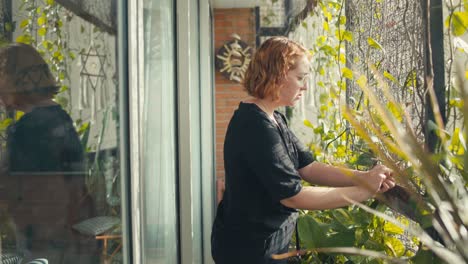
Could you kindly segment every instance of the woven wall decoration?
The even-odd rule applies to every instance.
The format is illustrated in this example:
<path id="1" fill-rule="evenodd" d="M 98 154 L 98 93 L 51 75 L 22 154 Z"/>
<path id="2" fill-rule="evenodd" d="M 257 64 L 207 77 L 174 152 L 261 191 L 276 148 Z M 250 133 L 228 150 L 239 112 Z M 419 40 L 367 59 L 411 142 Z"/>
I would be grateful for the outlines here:
<path id="1" fill-rule="evenodd" d="M 233 40 L 229 41 L 222 46 L 218 51 L 216 55 L 216 69 L 219 70 L 222 75 L 231 81 L 240 82 L 243 80 L 245 72 L 250 62 L 252 53 L 251 49 L 246 43 L 242 41 L 238 35 L 233 34 Z"/>

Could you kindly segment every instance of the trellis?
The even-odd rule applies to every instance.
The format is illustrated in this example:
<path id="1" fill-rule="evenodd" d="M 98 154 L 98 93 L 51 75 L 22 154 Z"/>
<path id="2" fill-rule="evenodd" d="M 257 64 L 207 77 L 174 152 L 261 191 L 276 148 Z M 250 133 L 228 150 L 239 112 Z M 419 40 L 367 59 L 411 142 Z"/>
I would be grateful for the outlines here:
<path id="1" fill-rule="evenodd" d="M 422 10 L 420 1 L 412 0 L 386 1 L 362 0 L 346 1 L 347 29 L 354 35 L 353 43 L 346 43 L 347 64 L 354 70 L 361 71 L 368 78 L 372 87 L 373 74 L 370 69 L 370 65 L 375 65 L 388 84 L 391 93 L 399 103 L 406 106 L 405 110 L 409 115 L 414 126 L 414 130 L 419 137 L 423 137 L 424 127 L 424 110 L 425 92 L 423 87 L 424 65 L 425 50 L 424 45 L 424 28 Z M 349 105 L 355 107 L 363 103 L 361 91 L 356 82 L 348 81 L 346 98 Z M 382 94 L 376 88 L 376 94 Z"/>

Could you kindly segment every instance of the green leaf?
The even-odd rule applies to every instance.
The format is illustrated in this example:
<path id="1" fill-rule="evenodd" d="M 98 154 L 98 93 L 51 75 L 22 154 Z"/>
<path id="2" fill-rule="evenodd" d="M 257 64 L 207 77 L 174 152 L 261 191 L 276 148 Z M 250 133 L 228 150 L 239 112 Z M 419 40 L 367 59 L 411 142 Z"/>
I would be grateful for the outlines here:
<path id="1" fill-rule="evenodd" d="M 353 231 L 349 231 L 345 232 L 339 232 L 331 234 L 324 241 L 327 247 L 353 247 L 356 240 L 355 237 L 355 232 Z"/>
<path id="2" fill-rule="evenodd" d="M 339 209 L 332 210 L 332 214 L 338 222 L 342 224 L 344 226 L 349 229 L 355 223 L 351 217 L 350 213 L 346 210 L 342 208 L 337 208 Z M 346 147 L 342 145 L 341 145 L 337 147 L 337 152 L 346 150 Z"/>
<path id="3" fill-rule="evenodd" d="M 63 108 L 67 108 L 69 102 L 67 98 L 62 96 L 57 96 L 55 99 L 55 101 L 63 107 Z"/>
<path id="4" fill-rule="evenodd" d="M 62 81 L 65 79 L 65 73 L 64 72 L 60 72 L 58 76 L 59 76 L 59 80 Z"/>
<path id="5" fill-rule="evenodd" d="M 380 50 L 384 51 L 383 50 L 383 48 L 380 43 L 377 42 L 377 41 L 370 37 L 368 37 L 367 41 L 370 47 Z"/>
<path id="6" fill-rule="evenodd" d="M 69 90 L 69 86 L 65 85 L 62 85 L 59 91 L 59 93 L 65 92 L 65 91 Z"/>
<path id="7" fill-rule="evenodd" d="M 462 12 L 454 12 L 452 16 L 452 32 L 454 36 L 460 36 L 464 34 L 467 31 L 468 27 L 468 12 L 466 11 Z"/>
<path id="8" fill-rule="evenodd" d="M 71 59 L 74 60 L 76 57 L 75 53 L 74 53 L 70 51 L 68 54 Z"/>
<path id="9" fill-rule="evenodd" d="M 372 167 L 375 163 L 374 157 L 367 153 L 363 153 L 361 154 L 360 154 L 354 164 L 355 165 L 359 166 Z"/>
<path id="10" fill-rule="evenodd" d="M 13 30 L 13 24 L 9 22 L 6 22 L 4 28 L 5 26 L 5 31 L 8 32 L 12 32 Z"/>
<path id="11" fill-rule="evenodd" d="M 46 1 L 47 5 L 53 5 L 55 2 L 55 0 L 48 0 Z"/>
<path id="12" fill-rule="evenodd" d="M 344 66 L 341 70 L 341 72 L 343 76 L 344 77 L 348 79 L 353 80 L 353 73 L 349 68 L 345 67 Z"/>
<path id="13" fill-rule="evenodd" d="M 298 224 L 299 237 L 306 248 L 313 248 L 326 246 L 325 242 L 327 237 L 325 231 L 328 230 L 327 225 L 322 223 L 317 219 L 316 219 L 310 215 L 306 215 L 299 217 L 297 224 Z"/>
<path id="14" fill-rule="evenodd" d="M 416 257 L 411 258 L 413 264 L 414 263 L 429 263 L 434 264 L 445 263 L 438 258 L 436 256 L 433 252 L 424 248 L 420 248 L 422 249 L 418 250 L 415 256 Z"/>
<path id="15" fill-rule="evenodd" d="M 324 52 L 326 55 L 335 56 L 336 56 L 336 49 L 335 49 L 332 47 L 328 45 L 323 45 L 325 46 L 320 47 L 320 50 Z"/>

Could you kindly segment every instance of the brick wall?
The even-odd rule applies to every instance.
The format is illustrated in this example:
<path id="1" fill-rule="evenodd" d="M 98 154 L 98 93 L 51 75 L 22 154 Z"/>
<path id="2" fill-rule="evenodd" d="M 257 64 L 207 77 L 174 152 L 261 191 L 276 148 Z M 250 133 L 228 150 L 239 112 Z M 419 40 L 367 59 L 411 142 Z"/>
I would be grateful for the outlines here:
<path id="1" fill-rule="evenodd" d="M 218 199 L 221 194 L 222 183 L 224 176 L 223 146 L 227 125 L 234 111 L 237 107 L 240 101 L 248 95 L 240 84 L 229 80 L 224 77 L 216 70 L 215 77 L 215 100 L 216 136 L 216 174 L 218 181 Z M 214 9 L 214 24 L 215 52 L 225 44 L 225 42 L 232 40 L 231 34 L 235 33 L 240 36 L 242 41 L 246 42 L 250 47 L 255 48 L 255 13 L 253 8 L 234 8 L 232 9 Z"/>

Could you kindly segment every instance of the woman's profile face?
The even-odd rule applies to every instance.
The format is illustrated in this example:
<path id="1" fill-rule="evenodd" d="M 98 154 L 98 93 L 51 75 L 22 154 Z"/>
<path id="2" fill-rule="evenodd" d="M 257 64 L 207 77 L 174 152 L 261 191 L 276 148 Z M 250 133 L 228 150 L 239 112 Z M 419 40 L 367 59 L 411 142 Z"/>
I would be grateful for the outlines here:
<path id="1" fill-rule="evenodd" d="M 279 97 L 280 104 L 283 106 L 294 106 L 298 100 L 302 97 L 303 93 L 307 88 L 307 77 L 309 73 L 309 62 L 306 56 L 301 56 L 295 64 L 295 68 L 288 72 L 285 79 L 281 85 Z"/>

